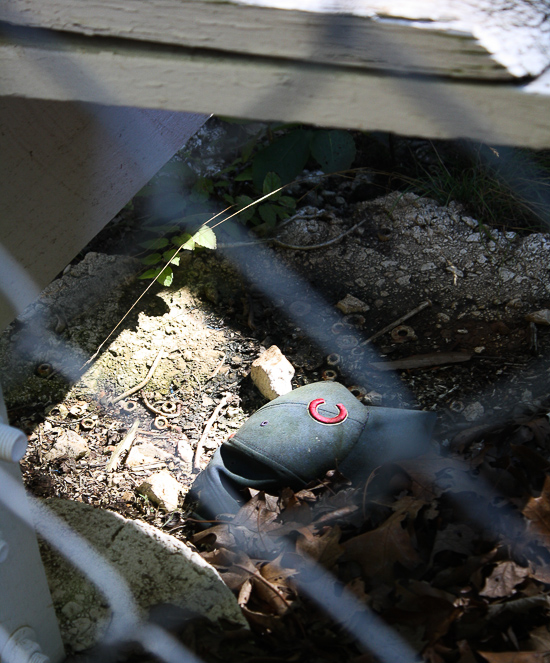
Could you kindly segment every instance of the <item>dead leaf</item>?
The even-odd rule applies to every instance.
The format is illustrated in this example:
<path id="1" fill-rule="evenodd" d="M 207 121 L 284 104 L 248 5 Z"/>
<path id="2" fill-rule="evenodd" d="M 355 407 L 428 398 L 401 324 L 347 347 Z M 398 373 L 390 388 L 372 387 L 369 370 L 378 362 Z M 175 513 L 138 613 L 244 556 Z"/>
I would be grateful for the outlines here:
<path id="1" fill-rule="evenodd" d="M 480 596 L 484 596 L 490 598 L 501 598 L 510 596 L 516 592 L 515 587 L 523 582 L 529 574 L 529 569 L 522 567 L 511 561 L 505 561 L 497 563 L 490 576 L 486 579 L 484 589 L 480 592 Z"/>
<path id="2" fill-rule="evenodd" d="M 550 660 L 550 654 L 541 652 L 523 652 L 519 651 L 511 652 L 486 652 L 478 650 L 478 653 L 490 663 L 545 663 Z"/>
<path id="3" fill-rule="evenodd" d="M 536 628 L 531 631 L 529 635 L 530 636 L 529 641 L 530 649 L 541 652 L 550 652 L 550 633 L 547 626 L 543 625 Z"/>
<path id="4" fill-rule="evenodd" d="M 523 510 L 523 515 L 530 521 L 531 525 L 530 530 L 536 540 L 550 550 L 550 476 L 547 476 L 545 480 L 541 495 L 537 498 L 531 497 Z"/>
<path id="5" fill-rule="evenodd" d="M 238 596 L 238 603 L 241 608 L 245 607 L 249 600 L 252 593 L 252 583 L 249 576 L 243 583 L 240 588 Z"/>
<path id="6" fill-rule="evenodd" d="M 525 424 L 532 432 L 535 438 L 538 447 L 546 448 L 550 439 L 550 420 L 545 416 L 535 418 Z"/>
<path id="7" fill-rule="evenodd" d="M 458 663 L 477 663 L 477 660 L 469 644 L 466 640 L 461 640 L 457 642 L 458 650 L 460 654 L 460 659 L 459 657 Z"/>
<path id="8" fill-rule="evenodd" d="M 410 515 L 414 517 L 421 507 L 419 504 L 418 509 L 414 515 L 405 510 L 400 510 L 393 514 L 378 528 L 355 537 L 343 544 L 345 561 L 353 561 L 360 565 L 365 577 L 374 581 L 390 583 L 394 581 L 394 566 L 396 562 L 409 569 L 415 568 L 422 560 L 412 544 L 410 535 L 405 526 Z"/>
<path id="9" fill-rule="evenodd" d="M 324 567 L 330 570 L 341 556 L 343 552 L 343 548 L 339 544 L 341 533 L 339 526 L 335 526 L 331 528 L 326 528 L 322 534 L 315 534 L 308 528 L 303 528 L 299 530 L 300 533 L 296 542 L 296 552 L 310 560 L 313 560 Z"/>
<path id="10" fill-rule="evenodd" d="M 451 551 L 463 555 L 468 556 L 472 554 L 472 545 L 476 535 L 472 529 L 465 523 L 451 523 L 444 529 L 437 531 L 432 550 L 431 558 L 432 562 L 437 553 L 445 551 Z"/>
<path id="11" fill-rule="evenodd" d="M 487 492 L 488 488 L 484 486 L 471 475 L 471 465 L 466 461 L 451 457 L 442 457 L 433 453 L 429 453 L 415 458 L 399 461 L 398 465 L 408 474 L 412 481 L 411 492 L 415 498 L 429 501 L 436 497 L 440 497 L 446 491 L 458 492 L 466 492 L 471 491 L 492 497 L 492 492 Z"/>

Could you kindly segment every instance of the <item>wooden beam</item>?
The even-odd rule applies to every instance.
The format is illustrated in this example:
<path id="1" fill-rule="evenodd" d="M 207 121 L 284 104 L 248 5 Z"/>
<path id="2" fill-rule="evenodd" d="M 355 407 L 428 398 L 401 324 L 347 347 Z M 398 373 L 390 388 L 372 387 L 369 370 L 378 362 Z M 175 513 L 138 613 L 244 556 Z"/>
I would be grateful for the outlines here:
<path id="1" fill-rule="evenodd" d="M 100 106 L 75 102 L 62 103 L 17 97 L 0 97 L 0 198 L 3 204 L 0 225 L 0 329 L 4 327 L 28 305 L 39 293 L 155 174 L 205 121 L 207 116 L 203 115 Z"/>
<path id="2" fill-rule="evenodd" d="M 39 33 L 31 29 L 30 34 L 0 41 L 0 89 L 4 95 L 66 101 L 77 100 L 115 106 L 129 106 L 208 113 L 265 120 L 280 120 L 368 130 L 379 130 L 436 138 L 469 138 L 495 144 L 505 144 L 537 148 L 550 147 L 550 98 L 542 82 L 524 85 L 492 82 L 477 82 L 436 77 L 396 76 L 357 68 L 295 62 L 282 58 L 263 58 L 201 52 L 180 48 L 98 38 L 88 39 L 76 36 L 42 40 Z"/>
<path id="3" fill-rule="evenodd" d="M 537 76 L 550 65 L 550 32 L 545 3 L 540 0 L 346 0 L 335 2 L 323 0 L 241 0 L 230 2 L 211 0 L 50 0 L 3 0 L 0 4 L 0 20 L 15 25 L 42 28 L 90 36 L 102 36 L 217 50 L 237 54 L 278 57 L 305 62 L 316 62 L 365 67 L 375 70 L 388 70 L 481 79 L 510 79 L 514 77 Z"/>

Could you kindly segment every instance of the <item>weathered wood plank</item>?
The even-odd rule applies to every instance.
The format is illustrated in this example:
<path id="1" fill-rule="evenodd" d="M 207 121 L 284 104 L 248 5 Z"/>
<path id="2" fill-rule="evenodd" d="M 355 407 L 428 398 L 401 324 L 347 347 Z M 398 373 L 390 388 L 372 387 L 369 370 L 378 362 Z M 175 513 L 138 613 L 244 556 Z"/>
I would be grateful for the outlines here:
<path id="1" fill-rule="evenodd" d="M 61 103 L 31 99 L 0 97 L 0 198 L 2 205 L 0 224 L 0 330 L 31 303 L 39 293 L 114 216 L 126 203 L 171 157 L 205 121 L 206 116 L 116 107 L 111 108 L 73 102 Z"/>
<path id="2" fill-rule="evenodd" d="M 285 57 L 294 60 L 368 67 L 372 69 L 478 78 L 499 79 L 539 75 L 550 63 L 550 24 L 547 18 L 547 0 L 354 0 L 241 0 L 221 3 L 216 0 L 28 0 L 3 0 L 0 4 L 0 20 L 16 25 L 39 27 L 91 36 L 104 36 L 261 56 Z"/>
<path id="3" fill-rule="evenodd" d="M 380 130 L 438 138 L 468 137 L 498 144 L 550 147 L 550 97 L 536 89 L 531 94 L 530 87 L 500 83 L 480 84 L 474 82 L 426 77 L 391 76 L 359 69 L 302 63 L 270 58 L 263 59 L 215 54 L 200 54 L 180 48 L 154 46 L 96 38 L 88 40 L 74 36 L 43 45 L 34 34 L 27 40 L 0 41 L 0 88 L 2 94 L 31 98 L 86 101 L 104 104 L 211 113 L 258 119 L 294 121 L 367 130 Z"/>

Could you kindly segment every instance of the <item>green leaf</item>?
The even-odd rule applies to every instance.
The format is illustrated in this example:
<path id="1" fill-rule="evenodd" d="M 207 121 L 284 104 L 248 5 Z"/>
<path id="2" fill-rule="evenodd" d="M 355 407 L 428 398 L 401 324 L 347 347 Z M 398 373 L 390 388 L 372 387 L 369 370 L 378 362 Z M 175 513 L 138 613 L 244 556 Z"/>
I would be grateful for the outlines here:
<path id="1" fill-rule="evenodd" d="M 239 174 L 235 176 L 234 181 L 239 182 L 248 181 L 252 181 L 253 177 L 253 170 L 251 166 L 249 166 Z"/>
<path id="2" fill-rule="evenodd" d="M 139 246 L 147 249 L 154 250 L 165 248 L 170 242 L 165 238 L 156 238 L 154 239 L 145 241 L 140 243 Z"/>
<path id="3" fill-rule="evenodd" d="M 141 259 L 141 263 L 145 265 L 152 265 L 158 263 L 161 259 L 161 254 L 159 253 L 154 253 L 142 258 Z"/>
<path id="4" fill-rule="evenodd" d="M 346 131 L 338 130 L 323 130 L 315 133 L 311 142 L 311 154 L 319 164 L 325 173 L 330 173 L 349 169 L 355 157 L 356 151 L 355 143 L 350 133 Z"/>
<path id="5" fill-rule="evenodd" d="M 273 172 L 269 172 L 266 176 L 263 183 L 263 194 L 266 195 L 281 188 L 281 179 L 277 174 Z M 278 196 L 275 193 L 271 198 L 271 200 L 275 200 Z"/>
<path id="6" fill-rule="evenodd" d="M 147 270 L 137 278 L 142 280 L 147 279 L 154 279 L 158 276 L 157 281 L 162 285 L 166 286 L 170 286 L 173 281 L 173 273 L 170 267 L 161 268 L 160 266 L 156 268 Z"/>
<path id="7" fill-rule="evenodd" d="M 181 235 L 172 237 L 171 241 L 173 244 L 186 250 L 193 250 L 195 247 L 195 243 L 193 238 L 190 233 L 184 233 Z"/>
<path id="8" fill-rule="evenodd" d="M 170 261 L 172 264 L 179 265 L 180 261 L 180 257 L 178 256 L 174 257 L 178 250 L 179 249 L 171 249 L 169 250 L 164 252 L 162 256 L 163 260 L 166 261 Z"/>
<path id="9" fill-rule="evenodd" d="M 242 150 L 241 158 L 243 163 L 246 163 L 250 158 L 258 142 L 258 136 L 254 136 L 246 143 Z"/>
<path id="10" fill-rule="evenodd" d="M 274 210 L 281 220 L 283 220 L 289 217 L 290 215 L 288 209 L 285 208 L 279 205 L 274 205 L 273 204 Z"/>
<path id="11" fill-rule="evenodd" d="M 278 204 L 279 204 L 293 211 L 296 207 L 296 199 L 290 196 L 282 196 L 277 200 Z"/>
<path id="12" fill-rule="evenodd" d="M 195 171 L 184 161 L 173 160 L 169 162 L 159 171 L 158 176 L 171 176 L 186 181 L 189 185 L 197 180 L 198 177 Z"/>
<path id="13" fill-rule="evenodd" d="M 216 237 L 212 229 L 206 226 L 201 228 L 193 235 L 193 239 L 197 245 L 207 248 L 211 249 L 215 249 L 217 245 Z"/>
<path id="14" fill-rule="evenodd" d="M 253 163 L 253 182 L 257 189 L 261 190 L 266 176 L 270 172 L 275 172 L 281 179 L 282 184 L 290 183 L 301 173 L 310 155 L 309 145 L 311 134 L 310 130 L 296 129 L 276 139 L 269 145 L 255 156 Z"/>
<path id="15" fill-rule="evenodd" d="M 239 220 L 244 223 L 248 221 L 254 216 L 255 212 L 254 207 L 250 207 L 239 214 Z M 242 209 L 254 202 L 249 196 L 241 195 L 236 198 L 236 203 L 240 209 Z"/>
<path id="16" fill-rule="evenodd" d="M 160 272 L 162 268 L 158 267 L 160 268 L 151 269 L 147 270 L 138 277 L 140 280 L 149 279 L 154 279 Z"/>
<path id="17" fill-rule="evenodd" d="M 173 281 L 173 273 L 172 268 L 168 266 L 163 269 L 159 276 L 157 280 L 160 284 L 166 287 L 170 286 Z"/>
<path id="18" fill-rule="evenodd" d="M 217 175 L 229 173 L 235 170 L 242 162 L 242 161 L 241 157 L 237 157 L 231 164 L 217 172 Z"/>
<path id="19" fill-rule="evenodd" d="M 270 227 L 274 227 L 276 224 L 277 217 L 274 205 L 267 204 L 263 204 L 258 207 L 258 211 L 259 215 L 264 222 Z"/>
<path id="20" fill-rule="evenodd" d="M 195 183 L 192 189 L 192 191 L 189 197 L 192 202 L 206 202 L 209 198 L 214 189 L 214 184 L 212 180 L 207 178 L 201 177 Z"/>
<path id="21" fill-rule="evenodd" d="M 231 205 L 235 205 L 235 201 L 234 197 L 227 193 L 223 195 L 223 199 Z"/>

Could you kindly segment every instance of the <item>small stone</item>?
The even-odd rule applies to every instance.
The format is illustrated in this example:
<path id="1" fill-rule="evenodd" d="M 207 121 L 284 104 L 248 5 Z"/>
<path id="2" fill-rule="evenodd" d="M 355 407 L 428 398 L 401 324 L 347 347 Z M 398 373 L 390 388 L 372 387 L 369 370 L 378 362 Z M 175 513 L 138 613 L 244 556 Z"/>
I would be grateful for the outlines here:
<path id="1" fill-rule="evenodd" d="M 479 222 L 471 217 L 463 216 L 462 221 L 469 227 L 473 229 L 477 228 L 479 224 Z"/>
<path id="2" fill-rule="evenodd" d="M 370 310 L 370 306 L 361 300 L 357 298 L 350 294 L 347 294 L 344 298 L 337 303 L 336 306 L 343 314 L 348 315 L 348 314 L 365 312 Z"/>
<path id="3" fill-rule="evenodd" d="M 86 441 L 79 435 L 73 431 L 69 430 L 61 434 L 56 442 L 50 450 L 44 456 L 44 460 L 51 461 L 63 457 L 71 458 L 77 460 L 81 458 L 87 454 L 89 450 Z"/>
<path id="4" fill-rule="evenodd" d="M 497 271 L 501 279 L 505 282 L 512 280 L 515 276 L 515 273 L 505 268 L 501 268 Z"/>
<path id="5" fill-rule="evenodd" d="M 285 357 L 277 346 L 273 345 L 252 363 L 251 372 L 251 379 L 262 394 L 265 397 L 271 400 L 292 391 L 292 387 L 291 380 L 294 375 L 295 370 L 291 363 Z"/>
<path id="6" fill-rule="evenodd" d="M 187 436 L 183 436 L 177 443 L 177 452 L 180 458 L 186 463 L 192 463 L 193 459 L 193 450 Z"/>
<path id="7" fill-rule="evenodd" d="M 182 492 L 183 486 L 179 482 L 175 480 L 167 470 L 163 470 L 153 474 L 138 487 L 137 492 L 147 498 L 162 509 L 168 512 L 177 510 L 179 497 Z"/>
<path id="8" fill-rule="evenodd" d="M 436 269 L 436 267 L 435 263 L 431 262 L 421 264 L 420 271 L 429 271 L 435 269 Z"/>
<path id="9" fill-rule="evenodd" d="M 550 325 L 550 309 L 541 309 L 541 310 L 527 314 L 525 317 L 526 320 L 538 324 L 546 325 Z"/>
<path id="10" fill-rule="evenodd" d="M 466 407 L 463 412 L 463 415 L 466 420 L 470 422 L 476 421 L 478 419 L 484 414 L 484 408 L 480 402 L 476 401 L 477 402 L 472 403 Z"/>
<path id="11" fill-rule="evenodd" d="M 149 464 L 161 460 L 166 460 L 170 457 L 170 453 L 148 442 L 131 447 L 126 459 L 125 464 L 128 467 L 139 467 L 140 465 Z"/>

